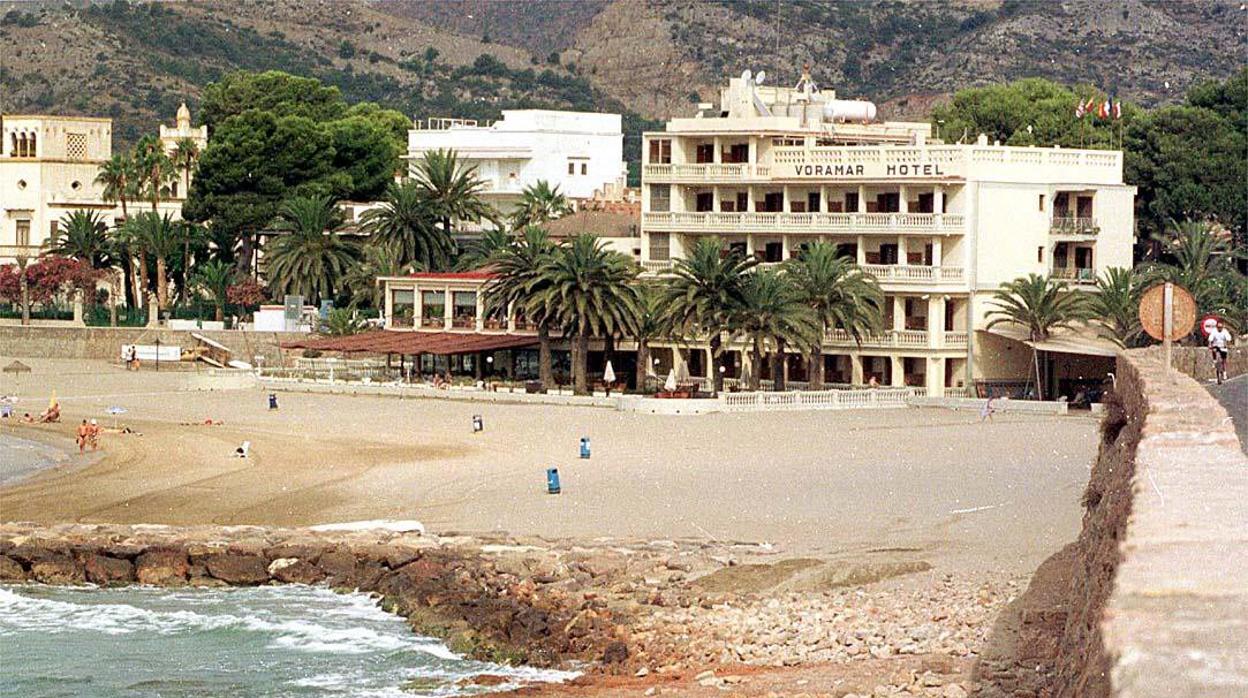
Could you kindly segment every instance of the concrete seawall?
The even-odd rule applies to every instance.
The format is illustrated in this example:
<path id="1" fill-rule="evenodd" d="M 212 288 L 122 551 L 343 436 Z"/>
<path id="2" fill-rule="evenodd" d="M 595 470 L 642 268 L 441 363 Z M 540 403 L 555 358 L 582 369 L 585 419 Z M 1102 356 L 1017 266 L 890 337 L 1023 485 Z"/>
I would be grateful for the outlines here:
<path id="1" fill-rule="evenodd" d="M 1248 465 L 1225 410 L 1194 379 L 1177 372 L 1167 375 L 1159 349 L 1128 351 L 1118 359 L 1116 394 L 1104 421 L 1099 455 L 1086 490 L 1084 528 L 1074 548 L 1074 566 L 1064 629 L 1057 644 L 1053 696 L 1205 696 L 1248 696 L 1248 506 Z"/>
<path id="2" fill-rule="evenodd" d="M 61 358 L 72 359 L 120 360 L 120 347 L 125 344 L 154 344 L 158 338 L 162 345 L 188 347 L 198 344 L 189 331 L 143 328 L 118 328 L 96 327 L 92 328 L 0 325 L 0 356 Z M 229 331 L 199 331 L 195 332 L 229 348 L 237 359 L 251 363 L 257 355 L 265 357 L 266 363 L 272 364 L 278 361 L 281 354 L 279 342 L 307 337 L 302 333 L 249 332 L 233 330 Z"/>

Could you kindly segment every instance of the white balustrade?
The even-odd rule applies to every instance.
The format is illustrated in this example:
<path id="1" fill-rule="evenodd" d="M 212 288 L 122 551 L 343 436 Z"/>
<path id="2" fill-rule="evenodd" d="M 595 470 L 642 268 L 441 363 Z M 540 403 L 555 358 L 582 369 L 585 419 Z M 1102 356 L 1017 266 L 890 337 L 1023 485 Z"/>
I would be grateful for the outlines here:
<path id="1" fill-rule="evenodd" d="M 822 234 L 841 232 L 920 233 L 963 232 L 966 218 L 960 214 L 898 213 L 791 213 L 725 212 L 645 212 L 642 221 L 649 230 L 668 230 L 682 232 L 750 232 L 767 233 L 777 231 Z"/>

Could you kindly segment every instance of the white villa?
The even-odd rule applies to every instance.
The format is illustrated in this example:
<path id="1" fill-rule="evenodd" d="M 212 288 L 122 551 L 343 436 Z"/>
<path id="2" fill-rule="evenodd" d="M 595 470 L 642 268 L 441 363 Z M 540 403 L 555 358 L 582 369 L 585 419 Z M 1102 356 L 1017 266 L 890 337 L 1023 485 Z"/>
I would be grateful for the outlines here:
<path id="1" fill-rule="evenodd" d="M 57 232 L 61 218 L 74 210 L 85 209 L 99 211 L 110 226 L 122 215 L 120 206 L 103 200 L 103 186 L 95 182 L 101 165 L 112 157 L 112 119 L 39 115 L 5 115 L 0 118 L 0 211 L 0 264 L 11 263 L 20 256 L 32 258 L 38 255 L 43 244 Z M 206 127 L 192 128 L 189 110 L 183 104 L 178 111 L 176 128 L 161 127 L 161 140 L 168 151 L 179 138 L 190 137 L 203 149 L 207 141 Z M 184 184 L 171 189 L 172 198 L 160 202 L 159 212 L 179 216 L 187 190 Z M 129 209 L 144 208 L 142 202 L 130 202 Z"/>
<path id="2" fill-rule="evenodd" d="M 502 119 L 489 124 L 465 119 L 435 118 L 416 122 L 416 128 L 409 131 L 407 158 L 410 174 L 416 163 L 426 152 L 452 148 L 463 162 L 476 168 L 476 174 L 484 183 L 484 200 L 506 214 L 512 208 L 525 188 L 543 179 L 574 202 L 592 200 L 597 193 L 622 190 L 627 173 L 624 161 L 621 116 L 616 114 L 534 110 L 504 110 Z"/>

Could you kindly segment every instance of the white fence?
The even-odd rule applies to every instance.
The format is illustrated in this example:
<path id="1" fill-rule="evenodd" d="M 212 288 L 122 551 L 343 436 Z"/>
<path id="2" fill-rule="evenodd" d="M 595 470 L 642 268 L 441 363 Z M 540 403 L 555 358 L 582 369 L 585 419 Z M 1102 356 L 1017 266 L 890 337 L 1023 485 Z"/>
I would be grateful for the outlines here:
<path id="1" fill-rule="evenodd" d="M 911 399 L 922 395 L 921 389 L 911 388 L 882 388 L 878 389 L 734 393 L 720 394 L 721 411 L 731 412 L 746 411 L 877 408 L 905 407 Z"/>

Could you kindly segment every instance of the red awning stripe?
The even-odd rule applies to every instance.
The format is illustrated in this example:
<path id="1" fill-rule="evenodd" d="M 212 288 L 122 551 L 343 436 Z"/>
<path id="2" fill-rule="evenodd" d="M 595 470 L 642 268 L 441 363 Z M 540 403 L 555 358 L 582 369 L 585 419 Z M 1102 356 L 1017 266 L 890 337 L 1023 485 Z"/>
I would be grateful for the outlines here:
<path id="1" fill-rule="evenodd" d="M 324 337 L 282 342 L 281 347 L 287 349 L 312 349 L 324 351 L 446 355 L 489 351 L 535 345 L 539 340 L 534 336 L 445 332 L 426 332 L 375 331 L 344 337 Z"/>

